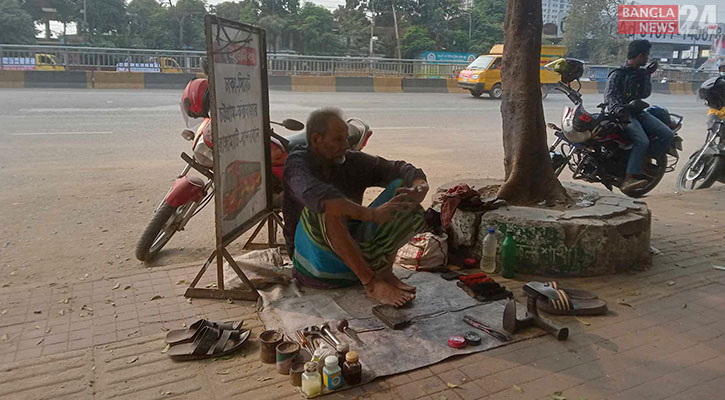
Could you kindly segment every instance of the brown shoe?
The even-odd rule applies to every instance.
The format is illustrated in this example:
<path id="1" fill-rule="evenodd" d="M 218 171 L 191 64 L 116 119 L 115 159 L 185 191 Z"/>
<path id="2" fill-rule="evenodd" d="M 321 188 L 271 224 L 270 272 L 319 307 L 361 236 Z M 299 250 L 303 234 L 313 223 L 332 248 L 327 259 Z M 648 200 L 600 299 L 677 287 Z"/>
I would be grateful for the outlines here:
<path id="1" fill-rule="evenodd" d="M 624 181 L 620 186 L 620 190 L 624 192 L 639 189 L 647 185 L 648 181 L 646 180 L 628 177 Z"/>

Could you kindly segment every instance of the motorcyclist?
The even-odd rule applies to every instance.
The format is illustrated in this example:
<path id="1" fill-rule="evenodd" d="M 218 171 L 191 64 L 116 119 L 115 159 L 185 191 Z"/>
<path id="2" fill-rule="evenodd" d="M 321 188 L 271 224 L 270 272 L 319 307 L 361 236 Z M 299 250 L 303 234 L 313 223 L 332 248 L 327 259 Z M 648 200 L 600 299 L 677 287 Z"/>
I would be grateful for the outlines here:
<path id="1" fill-rule="evenodd" d="M 643 68 L 647 64 L 651 45 L 648 40 L 635 40 L 630 42 L 628 48 L 627 61 L 622 67 L 611 72 L 607 81 L 604 97 L 609 111 L 618 115 L 620 121 L 627 123 L 624 131 L 633 142 L 633 145 L 627 166 L 625 180 L 619 188 L 624 191 L 641 188 L 647 184 L 647 180 L 641 178 L 644 161 L 648 151 L 657 158 L 666 152 L 674 136 L 673 131 L 661 121 L 648 112 L 629 110 L 627 104 L 633 100 L 646 98 L 650 96 L 652 88 L 651 83 L 651 75 L 657 68 L 656 61 Z"/>

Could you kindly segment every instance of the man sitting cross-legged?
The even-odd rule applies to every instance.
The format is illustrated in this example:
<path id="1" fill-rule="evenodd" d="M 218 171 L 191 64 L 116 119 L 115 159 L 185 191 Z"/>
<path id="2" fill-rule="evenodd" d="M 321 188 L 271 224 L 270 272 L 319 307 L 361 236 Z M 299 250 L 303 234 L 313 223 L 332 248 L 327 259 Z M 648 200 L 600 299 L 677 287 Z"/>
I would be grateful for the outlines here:
<path id="1" fill-rule="evenodd" d="M 283 174 L 285 235 L 286 242 L 294 263 L 294 275 L 303 285 L 319 288 L 342 287 L 362 283 L 369 297 L 385 304 L 402 306 L 415 298 L 415 287 L 402 282 L 392 273 L 392 262 L 398 249 L 425 226 L 421 204 L 427 193 L 428 186 L 424 172 L 403 161 L 391 161 L 361 152 L 348 150 L 348 127 L 339 110 L 330 107 L 312 112 L 307 121 L 307 146 L 294 151 L 288 156 Z M 368 207 L 361 205 L 364 192 L 368 187 L 386 187 L 382 194 Z"/>

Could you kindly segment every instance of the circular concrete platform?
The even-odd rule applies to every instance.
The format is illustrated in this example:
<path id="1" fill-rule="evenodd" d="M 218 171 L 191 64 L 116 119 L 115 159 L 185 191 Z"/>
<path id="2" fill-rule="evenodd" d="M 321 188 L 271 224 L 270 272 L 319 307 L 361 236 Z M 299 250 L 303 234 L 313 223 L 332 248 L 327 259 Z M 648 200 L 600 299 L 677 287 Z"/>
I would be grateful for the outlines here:
<path id="1" fill-rule="evenodd" d="M 500 247 L 506 231 L 511 232 L 517 243 L 518 253 L 517 273 L 539 275 L 562 276 L 591 276 L 646 269 L 651 266 L 650 239 L 651 214 L 646 203 L 602 189 L 573 183 L 562 183 L 577 204 L 566 207 L 528 207 L 510 206 L 486 212 L 457 210 L 448 231 L 450 247 L 468 249 L 480 258 L 483 240 L 489 227 L 495 227 L 499 241 L 498 260 L 500 264 Z M 464 183 L 477 189 L 485 186 L 500 185 L 501 181 L 485 180 L 468 180 L 448 183 L 440 187 L 437 191 L 444 191 L 457 184 Z"/>

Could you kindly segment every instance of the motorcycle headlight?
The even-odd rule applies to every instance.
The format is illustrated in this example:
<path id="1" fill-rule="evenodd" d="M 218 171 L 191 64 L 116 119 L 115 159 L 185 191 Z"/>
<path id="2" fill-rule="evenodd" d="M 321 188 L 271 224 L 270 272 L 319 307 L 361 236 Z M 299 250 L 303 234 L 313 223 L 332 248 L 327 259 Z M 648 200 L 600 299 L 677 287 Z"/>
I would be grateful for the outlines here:
<path id="1" fill-rule="evenodd" d="M 474 75 L 473 74 L 471 78 L 474 79 L 478 79 L 479 77 L 479 75 L 477 74 Z"/>
<path id="2" fill-rule="evenodd" d="M 193 150 L 194 154 L 194 159 L 200 164 L 208 168 L 213 168 L 214 165 L 213 160 L 213 151 L 206 144 L 203 140 L 199 140 Z"/>

